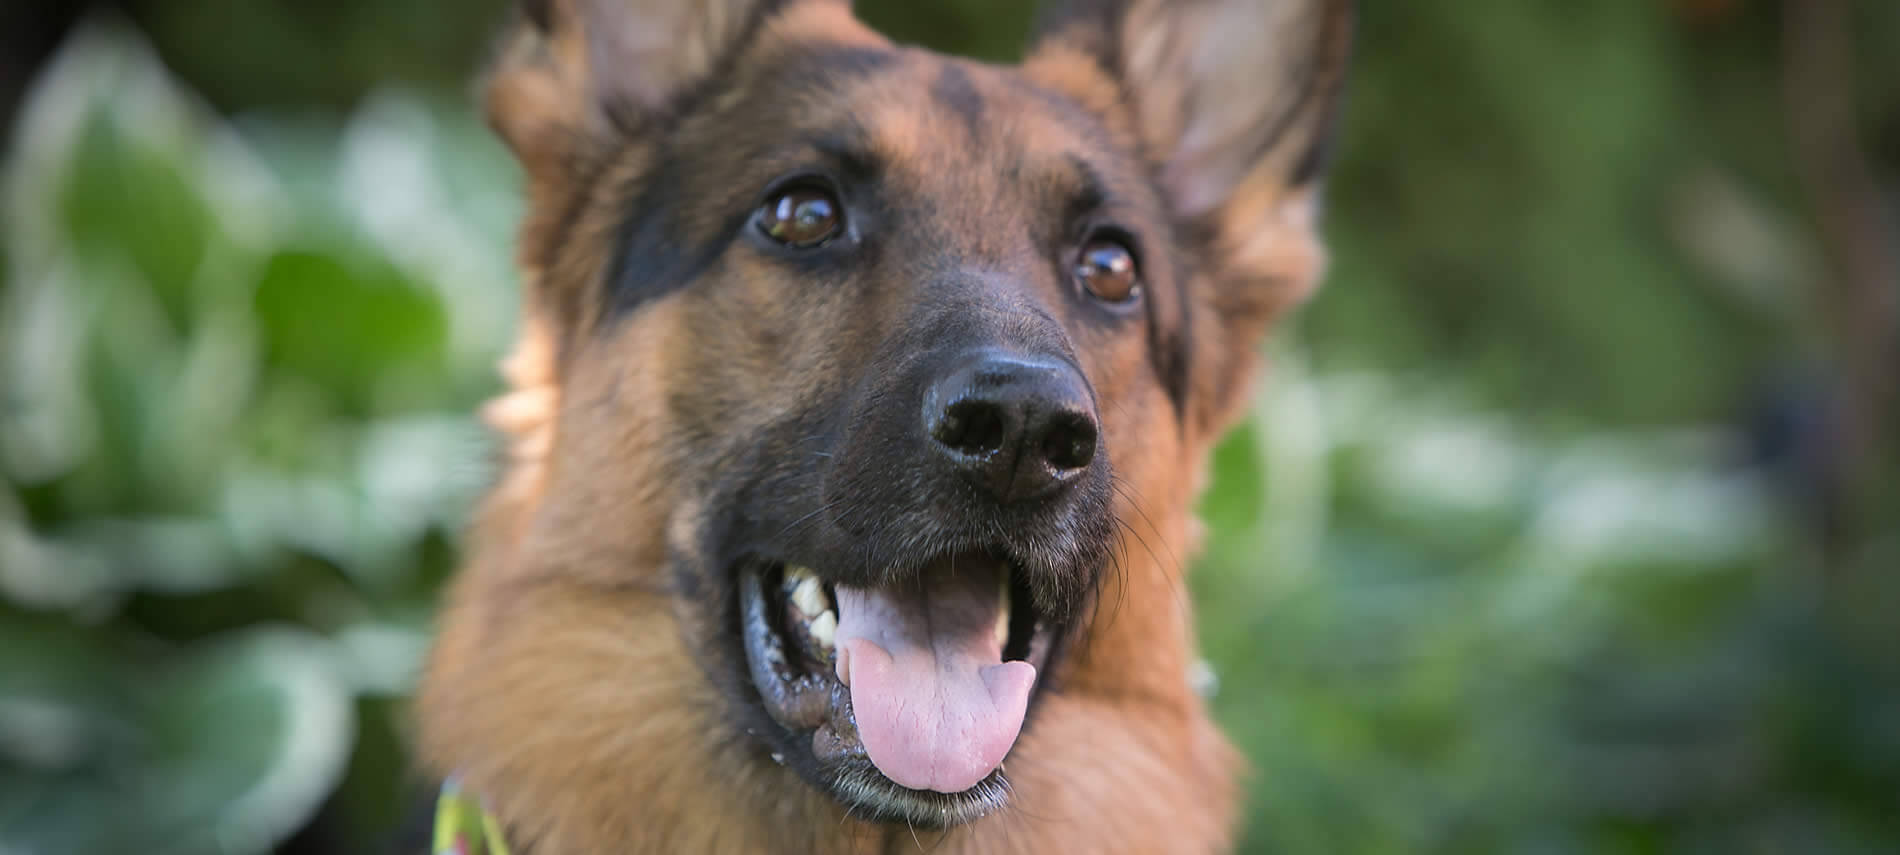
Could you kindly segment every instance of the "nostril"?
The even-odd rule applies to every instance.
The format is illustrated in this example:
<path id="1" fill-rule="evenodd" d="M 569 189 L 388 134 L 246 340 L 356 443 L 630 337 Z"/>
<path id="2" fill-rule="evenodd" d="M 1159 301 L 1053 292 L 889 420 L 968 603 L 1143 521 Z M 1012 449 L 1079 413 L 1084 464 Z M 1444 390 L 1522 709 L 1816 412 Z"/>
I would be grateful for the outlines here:
<path id="1" fill-rule="evenodd" d="M 1092 461 L 1097 445 L 1097 429 L 1091 420 L 1077 413 L 1065 413 L 1057 416 L 1042 439 L 1041 450 L 1045 460 L 1054 468 L 1060 470 L 1070 470 L 1084 468 Z"/>
<path id="2" fill-rule="evenodd" d="M 963 400 L 952 404 L 946 408 L 933 433 L 938 442 L 956 451 L 970 455 L 985 455 L 994 453 L 1001 449 L 1005 441 L 1007 429 L 1004 415 L 996 404 L 981 400 Z"/>
<path id="3" fill-rule="evenodd" d="M 1100 426 L 1087 382 L 1077 368 L 1059 360 L 1018 355 L 986 348 L 959 357 L 957 367 L 925 388 L 917 423 L 923 440 L 942 461 L 940 471 L 976 488 L 989 499 L 1005 505 L 1044 499 L 1077 482 L 1101 454 Z"/>

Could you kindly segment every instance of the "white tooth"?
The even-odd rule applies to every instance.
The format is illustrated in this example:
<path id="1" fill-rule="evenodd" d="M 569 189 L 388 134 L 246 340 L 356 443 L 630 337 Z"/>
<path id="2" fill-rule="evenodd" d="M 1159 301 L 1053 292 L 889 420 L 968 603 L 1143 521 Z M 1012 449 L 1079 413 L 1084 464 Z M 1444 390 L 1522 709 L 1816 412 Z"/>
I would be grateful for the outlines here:
<path id="1" fill-rule="evenodd" d="M 788 581 L 796 582 L 805 578 L 809 578 L 815 576 L 814 572 L 808 568 L 795 565 L 789 565 L 785 568 L 784 575 Z"/>
<path id="2" fill-rule="evenodd" d="M 806 616 L 815 616 L 827 610 L 826 598 L 820 581 L 812 576 L 806 576 L 797 583 L 791 597 L 793 604 Z"/>
<path id="3" fill-rule="evenodd" d="M 831 611 L 827 610 L 809 622 L 809 634 L 821 648 L 830 649 L 834 646 L 835 635 L 837 624 L 836 615 Z"/>
<path id="4" fill-rule="evenodd" d="M 1011 602 L 1007 577 L 999 584 L 999 606 L 994 631 L 995 638 L 999 648 L 1006 645 L 1009 633 Z"/>

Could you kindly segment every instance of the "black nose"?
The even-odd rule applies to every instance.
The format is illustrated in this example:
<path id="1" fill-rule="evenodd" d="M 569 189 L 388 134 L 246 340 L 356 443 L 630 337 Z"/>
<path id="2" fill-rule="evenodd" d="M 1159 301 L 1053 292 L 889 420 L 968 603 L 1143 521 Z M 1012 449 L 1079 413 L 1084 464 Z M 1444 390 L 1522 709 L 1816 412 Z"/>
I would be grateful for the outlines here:
<path id="1" fill-rule="evenodd" d="M 936 446 L 969 479 L 990 493 L 998 502 L 1009 503 L 1046 496 L 1079 478 L 1095 458 L 1098 434 L 1097 420 L 1088 389 L 1079 371 L 1063 362 L 985 349 L 969 355 L 934 385 L 925 399 L 924 428 Z"/>

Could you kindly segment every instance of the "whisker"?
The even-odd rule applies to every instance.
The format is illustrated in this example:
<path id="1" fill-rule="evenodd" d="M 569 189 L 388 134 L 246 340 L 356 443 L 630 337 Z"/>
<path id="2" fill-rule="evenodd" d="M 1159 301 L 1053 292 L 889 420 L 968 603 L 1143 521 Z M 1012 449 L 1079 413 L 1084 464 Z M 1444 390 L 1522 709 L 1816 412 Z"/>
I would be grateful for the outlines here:
<path id="1" fill-rule="evenodd" d="M 1156 524 L 1146 511 L 1138 489 L 1132 484 L 1117 477 L 1111 477 L 1109 481 L 1111 488 L 1126 499 L 1130 505 L 1162 542 L 1169 555 L 1169 563 L 1173 568 L 1176 575 L 1181 575 L 1182 563 L 1179 556 L 1175 554 Z"/>
<path id="2" fill-rule="evenodd" d="M 1187 598 L 1183 583 L 1184 575 L 1179 559 L 1170 550 L 1168 558 L 1164 560 L 1138 531 L 1127 521 L 1117 517 L 1117 521 L 1129 535 L 1135 538 L 1161 568 L 1178 607 L 1185 607 Z M 1139 505 L 1133 497 L 1123 491 L 1125 486 L 1112 479 L 1110 484 L 1140 512 Z M 1156 534 L 1158 539 L 1162 539 L 1159 529 L 1149 521 L 1149 528 Z"/>
<path id="3" fill-rule="evenodd" d="M 845 498 L 841 497 L 819 507 L 788 524 L 776 535 L 775 539 L 782 538 L 798 526 L 823 513 L 827 512 L 843 502 Z"/>

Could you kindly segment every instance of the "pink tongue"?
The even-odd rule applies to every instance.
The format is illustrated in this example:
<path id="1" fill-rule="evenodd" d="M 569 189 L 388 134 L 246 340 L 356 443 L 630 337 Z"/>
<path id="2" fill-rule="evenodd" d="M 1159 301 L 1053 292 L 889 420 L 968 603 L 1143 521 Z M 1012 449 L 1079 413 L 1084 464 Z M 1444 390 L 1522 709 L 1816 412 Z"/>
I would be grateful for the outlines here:
<path id="1" fill-rule="evenodd" d="M 957 573 L 931 568 L 928 587 L 896 590 L 863 590 L 837 586 L 837 674 L 849 688 L 860 737 L 872 762 L 886 777 L 907 788 L 953 793 L 970 789 L 999 765 L 1019 734 L 1036 668 L 1024 661 L 1002 662 L 1000 644 L 993 633 L 1001 602 L 995 568 L 964 567 Z"/>

